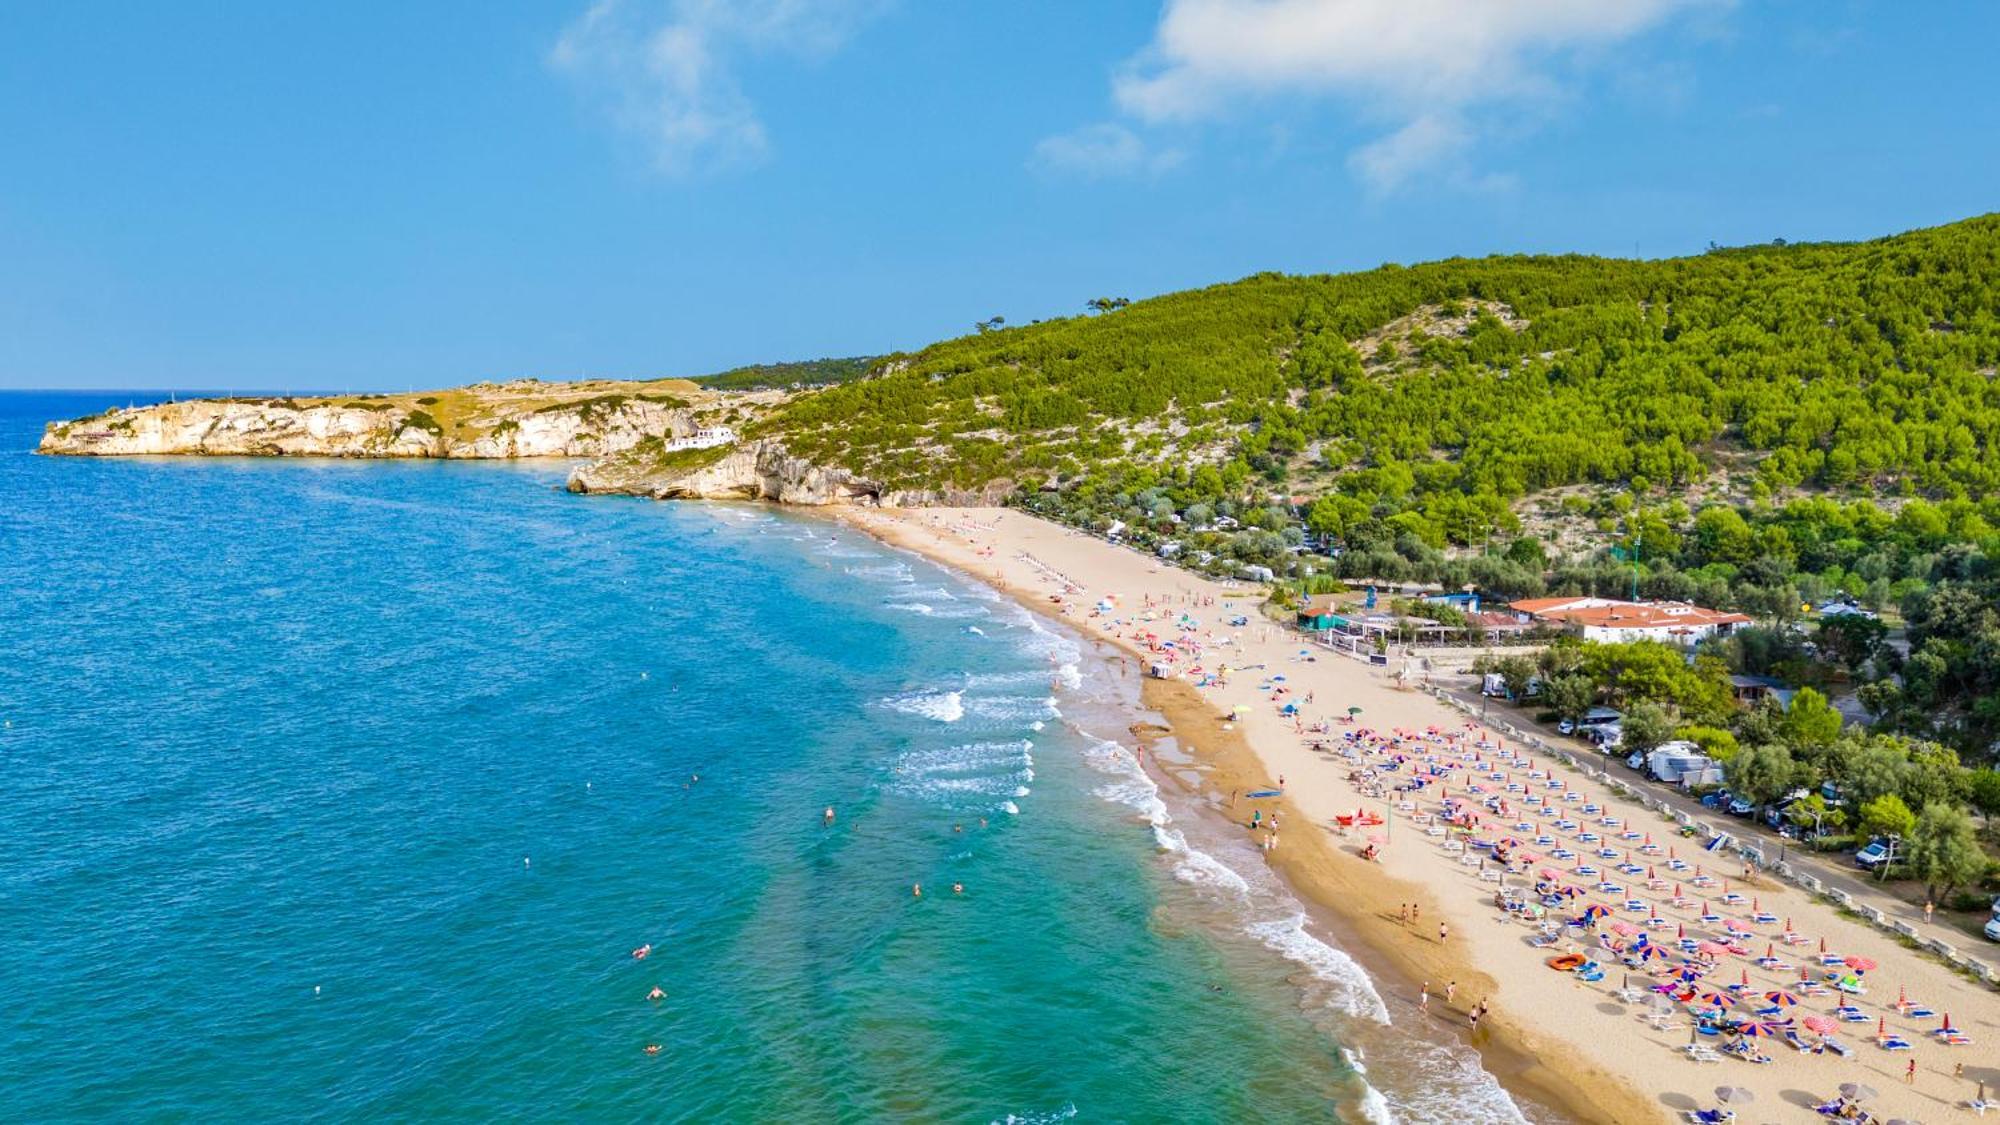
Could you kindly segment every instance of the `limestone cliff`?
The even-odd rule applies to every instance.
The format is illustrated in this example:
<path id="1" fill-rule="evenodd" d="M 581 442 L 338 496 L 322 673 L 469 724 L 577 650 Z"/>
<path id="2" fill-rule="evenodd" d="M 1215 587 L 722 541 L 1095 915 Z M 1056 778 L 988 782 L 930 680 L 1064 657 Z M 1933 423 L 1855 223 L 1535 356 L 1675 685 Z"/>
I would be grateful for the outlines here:
<path id="1" fill-rule="evenodd" d="M 661 499 L 754 499 L 813 506 L 859 503 L 896 507 L 910 507 L 937 504 L 996 504 L 1012 491 L 1012 482 L 1000 481 L 979 492 L 892 488 L 837 467 L 821 466 L 789 453 L 779 441 L 758 439 L 724 449 L 664 453 L 651 443 L 575 468 L 568 479 L 569 491 L 583 493 L 617 493 Z"/>
<path id="2" fill-rule="evenodd" d="M 764 438 L 703 448 L 673 449 L 669 443 L 703 428 L 750 424 L 789 396 L 784 392 L 715 392 L 684 381 L 545 383 L 523 380 L 447 391 L 323 398 L 226 398 L 157 404 L 47 425 L 39 453 L 94 456 L 168 455 L 311 456 L 367 458 L 592 458 L 570 473 L 568 488 L 578 493 L 619 493 L 663 499 L 754 499 L 802 505 L 862 503 L 903 506 L 998 503 L 1013 487 L 999 480 L 980 492 L 891 488 L 845 469 L 820 465 L 791 454 L 778 439 Z"/>
<path id="3" fill-rule="evenodd" d="M 94 417 L 48 425 L 38 450 L 50 454 L 116 456 L 153 454 L 418 458 L 470 458 L 597 457 L 633 447 L 647 437 L 676 437 L 696 430 L 703 412 L 725 405 L 717 395 L 684 384 L 578 383 L 556 384 L 524 381 L 421 394 L 335 398 L 237 398 L 193 400 L 111 411 Z"/>

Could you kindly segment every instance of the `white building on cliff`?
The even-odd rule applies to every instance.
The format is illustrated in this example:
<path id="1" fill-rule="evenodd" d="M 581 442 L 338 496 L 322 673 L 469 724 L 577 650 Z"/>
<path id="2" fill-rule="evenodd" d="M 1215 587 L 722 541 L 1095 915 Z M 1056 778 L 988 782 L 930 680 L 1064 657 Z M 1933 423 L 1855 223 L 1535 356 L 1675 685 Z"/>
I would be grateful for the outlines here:
<path id="1" fill-rule="evenodd" d="M 696 449 L 703 449 L 734 444 L 738 439 L 733 428 L 725 426 L 698 429 L 691 435 L 672 439 L 665 444 L 665 450 L 669 452 Z"/>

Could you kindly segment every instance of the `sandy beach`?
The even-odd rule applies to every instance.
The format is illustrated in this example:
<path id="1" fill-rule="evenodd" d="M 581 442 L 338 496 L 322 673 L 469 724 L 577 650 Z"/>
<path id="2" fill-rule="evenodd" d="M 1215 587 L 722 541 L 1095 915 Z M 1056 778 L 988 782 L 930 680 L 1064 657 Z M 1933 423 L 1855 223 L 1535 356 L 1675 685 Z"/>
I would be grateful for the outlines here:
<path id="1" fill-rule="evenodd" d="M 1278 815 L 1283 826 L 1265 855 L 1296 890 L 1360 941 L 1384 992 L 1432 981 L 1428 1009 L 1396 1017 L 1440 1020 L 1459 1028 L 1506 1086 L 1583 1121 L 1686 1120 L 1689 1111 L 1716 1108 L 1716 1086 L 1742 1087 L 1754 1097 L 1736 1108 L 1737 1122 L 1808 1121 L 1849 1082 L 1873 1088 L 1861 1108 L 1879 1120 L 1937 1121 L 1964 1117 L 1980 1086 L 2000 1094 L 2000 1073 L 1982 1049 L 2000 1041 L 2000 997 L 1797 889 L 1764 876 L 1747 880 L 1733 859 L 1707 854 L 1663 817 L 1581 775 L 1470 725 L 1464 715 L 1357 662 L 1310 646 L 1257 613 L 1260 590 L 1223 585 L 1019 512 L 994 509 L 846 510 L 840 515 L 881 538 L 967 572 L 1146 663 L 1159 659 L 1158 644 L 1179 638 L 1174 678 L 1147 681 L 1147 703 L 1167 718 L 1173 738 L 1205 763 L 1204 782 L 1238 824 Z M 1753 1059 L 1691 1055 L 1690 1042 L 1720 1050 L 1733 1036 L 1693 1034 L 1691 1014 L 1717 1001 L 1674 1002 L 1651 991 L 1659 983 L 1722 999 L 1733 1018 L 1773 1005 L 1772 1022 L 1799 1035 L 1747 1039 Z M 1535 920 L 1499 907 L 1500 870 L 1476 845 L 1516 838 L 1514 885 L 1535 905 L 1531 882 L 1580 889 L 1545 918 L 1561 945 L 1540 948 Z M 1605 971 L 1594 983 L 1544 963 L 1567 948 L 1583 948 Z M 1559 923 L 1592 902 L 1611 911 L 1579 946 Z M 1855 993 L 1800 984 L 1852 972 L 1838 958 L 1864 958 Z M 1665 973 L 1688 958 L 1715 961 L 1704 977 L 1684 985 Z M 1481 821 L 1463 835 L 1442 823 L 1448 808 Z M 1641 937 L 1673 955 L 1642 962 L 1632 955 Z M 1283 779 L 1283 798 L 1250 800 L 1242 794 Z M 1952 1046 L 1936 1033 L 1945 1016 L 1971 1043 Z M 1196 665 L 1211 677 L 1227 666 L 1227 681 L 1198 687 L 1187 671 Z M 1820 1041 L 1808 1018 L 1847 1052 L 1801 1050 Z M 1483 999 L 1492 1007 L 1474 1031 L 1467 1011 Z M 1910 1044 L 1896 1051 L 1878 1045 L 1878 1030 Z M 1457 981 L 1456 998 L 1445 1004 L 1437 981 Z M 1399 793 L 1398 784 L 1421 778 L 1422 789 Z"/>

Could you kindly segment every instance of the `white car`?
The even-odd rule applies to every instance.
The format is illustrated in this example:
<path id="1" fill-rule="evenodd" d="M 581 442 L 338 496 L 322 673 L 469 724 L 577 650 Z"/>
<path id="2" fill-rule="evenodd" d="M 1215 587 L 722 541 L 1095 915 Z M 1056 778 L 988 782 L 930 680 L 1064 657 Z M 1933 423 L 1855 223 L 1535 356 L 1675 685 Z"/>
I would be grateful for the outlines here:
<path id="1" fill-rule="evenodd" d="M 1997 914 L 1989 919 L 1984 928 L 1984 934 L 1989 940 L 2000 941 L 2000 914 Z"/>

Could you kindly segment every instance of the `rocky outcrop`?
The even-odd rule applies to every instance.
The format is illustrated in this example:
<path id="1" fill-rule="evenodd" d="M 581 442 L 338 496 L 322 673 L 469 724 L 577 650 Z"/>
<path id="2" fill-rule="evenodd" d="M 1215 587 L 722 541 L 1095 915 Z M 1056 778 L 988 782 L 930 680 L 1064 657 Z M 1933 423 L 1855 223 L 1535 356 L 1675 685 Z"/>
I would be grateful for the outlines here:
<path id="1" fill-rule="evenodd" d="M 610 396 L 569 401 L 474 402 L 448 427 L 422 406 L 402 402 L 262 400 L 198 400 L 111 411 L 91 418 L 49 424 L 38 449 L 47 454 L 117 456 L 146 454 L 498 459 L 548 457 L 593 458 L 631 448 L 647 438 L 691 433 L 697 424 L 683 404 Z"/>
<path id="2" fill-rule="evenodd" d="M 823 466 L 791 454 L 780 441 L 768 438 L 706 449 L 668 450 L 669 440 L 736 417 L 753 417 L 769 400 L 707 392 L 683 383 L 670 395 L 639 383 L 544 384 L 522 381 L 427 393 L 342 399 L 209 399 L 109 411 L 101 416 L 48 424 L 38 451 L 47 454 L 96 456 L 211 455 L 501 459 L 551 457 L 594 459 L 571 472 L 567 488 L 578 493 L 618 493 L 662 499 L 739 499 L 816 506 L 859 503 L 892 506 L 998 503 L 1014 489 L 1011 481 L 996 481 L 979 491 L 891 488 L 847 469 Z"/>
<path id="3" fill-rule="evenodd" d="M 778 442 L 749 441 L 725 449 L 661 456 L 642 449 L 579 466 L 569 476 L 567 488 L 576 493 L 617 493 L 663 499 L 713 499 L 768 500 L 781 503 L 818 506 L 832 504 L 881 502 L 881 489 L 876 484 L 839 469 L 827 469 L 789 454 Z"/>
<path id="4" fill-rule="evenodd" d="M 940 504 L 995 505 L 1013 491 L 1012 481 L 997 481 L 980 492 L 891 488 L 843 469 L 821 466 L 789 453 L 780 442 L 768 439 L 744 443 L 705 455 L 655 455 L 644 446 L 576 468 L 567 480 L 569 491 L 581 493 L 614 493 L 661 499 L 707 499 L 762 500 L 798 505 L 870 504 L 891 507 L 913 507 Z"/>

